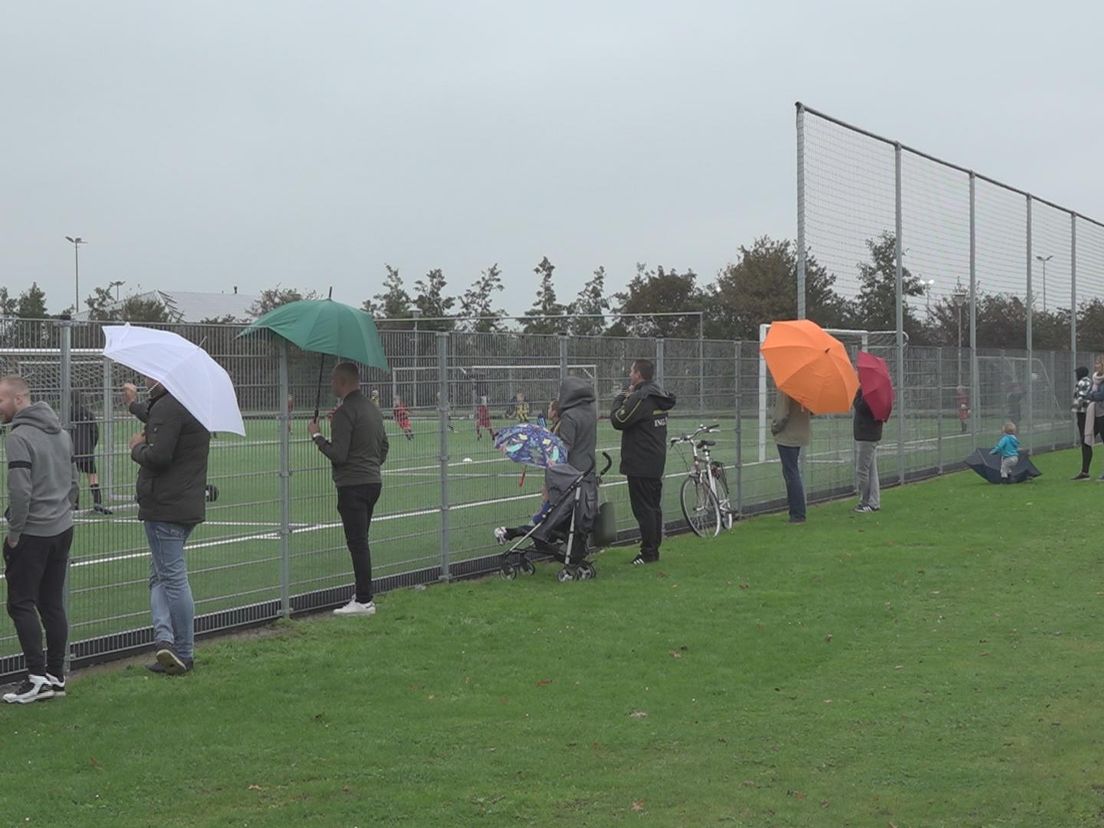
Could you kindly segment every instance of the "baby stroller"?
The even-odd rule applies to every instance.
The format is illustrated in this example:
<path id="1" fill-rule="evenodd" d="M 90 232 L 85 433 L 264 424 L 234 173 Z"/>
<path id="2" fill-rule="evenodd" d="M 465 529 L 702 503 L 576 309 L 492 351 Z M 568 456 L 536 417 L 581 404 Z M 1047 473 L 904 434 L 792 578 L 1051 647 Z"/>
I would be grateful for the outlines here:
<path id="1" fill-rule="evenodd" d="M 603 452 L 606 463 L 601 473 L 596 475 L 593 467 L 583 472 L 568 464 L 553 464 L 546 469 L 549 507 L 536 516 L 534 525 L 527 529 L 500 529 L 495 532 L 501 542 L 514 541 L 502 555 L 501 575 L 511 581 L 520 572 L 531 575 L 536 571 L 530 555 L 546 556 L 563 563 L 563 567 L 557 574 L 557 581 L 586 580 L 596 577 L 596 568 L 586 559 L 590 552 L 588 540 L 598 512 L 598 489 L 601 479 L 612 463 L 610 456 Z"/>

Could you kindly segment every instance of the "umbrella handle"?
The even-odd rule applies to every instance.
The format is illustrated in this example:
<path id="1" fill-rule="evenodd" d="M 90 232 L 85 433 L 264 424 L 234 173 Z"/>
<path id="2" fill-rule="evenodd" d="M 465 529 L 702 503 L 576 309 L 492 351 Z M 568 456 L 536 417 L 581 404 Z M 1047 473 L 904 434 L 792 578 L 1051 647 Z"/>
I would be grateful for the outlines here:
<path id="1" fill-rule="evenodd" d="M 316 393 L 316 403 L 314 409 L 314 413 L 313 420 L 317 422 L 319 414 L 321 393 L 321 388 L 325 355 L 321 353 Z"/>

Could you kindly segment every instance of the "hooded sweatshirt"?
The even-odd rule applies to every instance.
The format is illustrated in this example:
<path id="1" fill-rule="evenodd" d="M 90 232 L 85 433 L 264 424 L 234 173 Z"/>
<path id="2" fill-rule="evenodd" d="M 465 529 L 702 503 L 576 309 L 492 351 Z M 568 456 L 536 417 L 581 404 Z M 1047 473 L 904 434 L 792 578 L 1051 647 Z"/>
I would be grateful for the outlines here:
<path id="1" fill-rule="evenodd" d="M 50 537 L 60 534 L 73 526 L 71 511 L 76 503 L 78 479 L 73 459 L 72 439 L 62 428 L 58 417 L 45 402 L 34 402 L 15 415 L 5 443 L 9 505 L 7 514 L 9 539 L 16 544 L 23 533 L 37 537 Z"/>
<path id="2" fill-rule="evenodd" d="M 568 449 L 567 463 L 583 473 L 592 468 L 596 462 L 597 428 L 597 411 L 595 394 L 589 382 L 582 377 L 567 377 L 561 384 L 558 402 L 559 424 L 556 432 Z"/>
<path id="3" fill-rule="evenodd" d="M 622 432 L 620 472 L 631 477 L 662 478 L 665 469 L 668 413 L 675 405 L 675 396 L 664 391 L 653 381 L 646 381 L 628 395 L 622 393 L 615 398 L 610 418 L 612 426 Z"/>

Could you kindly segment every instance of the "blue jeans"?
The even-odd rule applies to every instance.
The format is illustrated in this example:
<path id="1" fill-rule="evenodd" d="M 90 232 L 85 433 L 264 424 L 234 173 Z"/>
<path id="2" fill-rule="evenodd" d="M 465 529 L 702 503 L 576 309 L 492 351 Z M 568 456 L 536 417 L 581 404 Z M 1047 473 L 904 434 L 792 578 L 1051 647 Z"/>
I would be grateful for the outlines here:
<path id="1" fill-rule="evenodd" d="M 182 659 L 193 659 L 194 641 L 194 603 L 188 579 L 184 555 L 184 545 L 193 528 L 191 525 L 153 521 L 145 521 L 144 526 L 151 553 L 150 578 L 150 602 L 155 641 L 172 643 L 174 652 Z"/>
<path id="2" fill-rule="evenodd" d="M 802 519 L 806 518 L 806 502 L 799 464 L 800 447 L 778 445 L 777 447 L 781 461 L 790 517 Z"/>

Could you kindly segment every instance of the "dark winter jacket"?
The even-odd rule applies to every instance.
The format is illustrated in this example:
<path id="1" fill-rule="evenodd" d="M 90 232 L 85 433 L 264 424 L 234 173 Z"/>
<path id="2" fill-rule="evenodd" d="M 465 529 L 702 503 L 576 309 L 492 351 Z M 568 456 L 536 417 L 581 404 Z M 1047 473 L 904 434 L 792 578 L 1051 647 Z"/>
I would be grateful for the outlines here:
<path id="1" fill-rule="evenodd" d="M 642 384 L 628 395 L 622 393 L 615 398 L 610 418 L 613 427 L 622 432 L 620 472 L 626 476 L 650 478 L 662 478 L 665 469 L 668 413 L 675 405 L 675 396 L 664 391 L 652 380 Z"/>
<path id="2" fill-rule="evenodd" d="M 364 485 L 381 482 L 381 466 L 386 460 L 389 450 L 389 444 L 380 410 L 358 389 L 347 394 L 333 416 L 331 430 L 332 441 L 319 436 L 314 439 L 319 449 L 332 462 L 332 475 L 336 486 Z"/>
<path id="3" fill-rule="evenodd" d="M 73 463 L 71 438 L 63 430 L 57 416 L 45 402 L 35 402 L 14 415 L 5 444 L 7 463 L 8 509 L 8 538 L 15 545 L 23 534 L 38 537 L 52 537 L 68 530 L 73 524 L 71 513 L 77 498 L 77 470 Z"/>
<path id="4" fill-rule="evenodd" d="M 567 463 L 583 473 L 589 470 L 596 464 L 597 430 L 597 411 L 595 394 L 590 383 L 582 377 L 568 377 L 561 384 L 558 402 L 559 422 L 557 433 L 568 448 Z"/>
<path id="5" fill-rule="evenodd" d="M 853 436 L 855 441 L 868 442 L 881 442 L 883 435 L 883 422 L 876 419 L 864 398 L 861 389 L 857 392 L 853 405 Z"/>
<path id="6" fill-rule="evenodd" d="M 154 521 L 193 525 L 205 520 L 207 474 L 210 434 L 180 402 L 160 387 L 152 391 L 146 408 L 146 441 L 135 446 L 130 455 L 139 466 L 137 483 L 138 519 L 144 521 Z"/>

